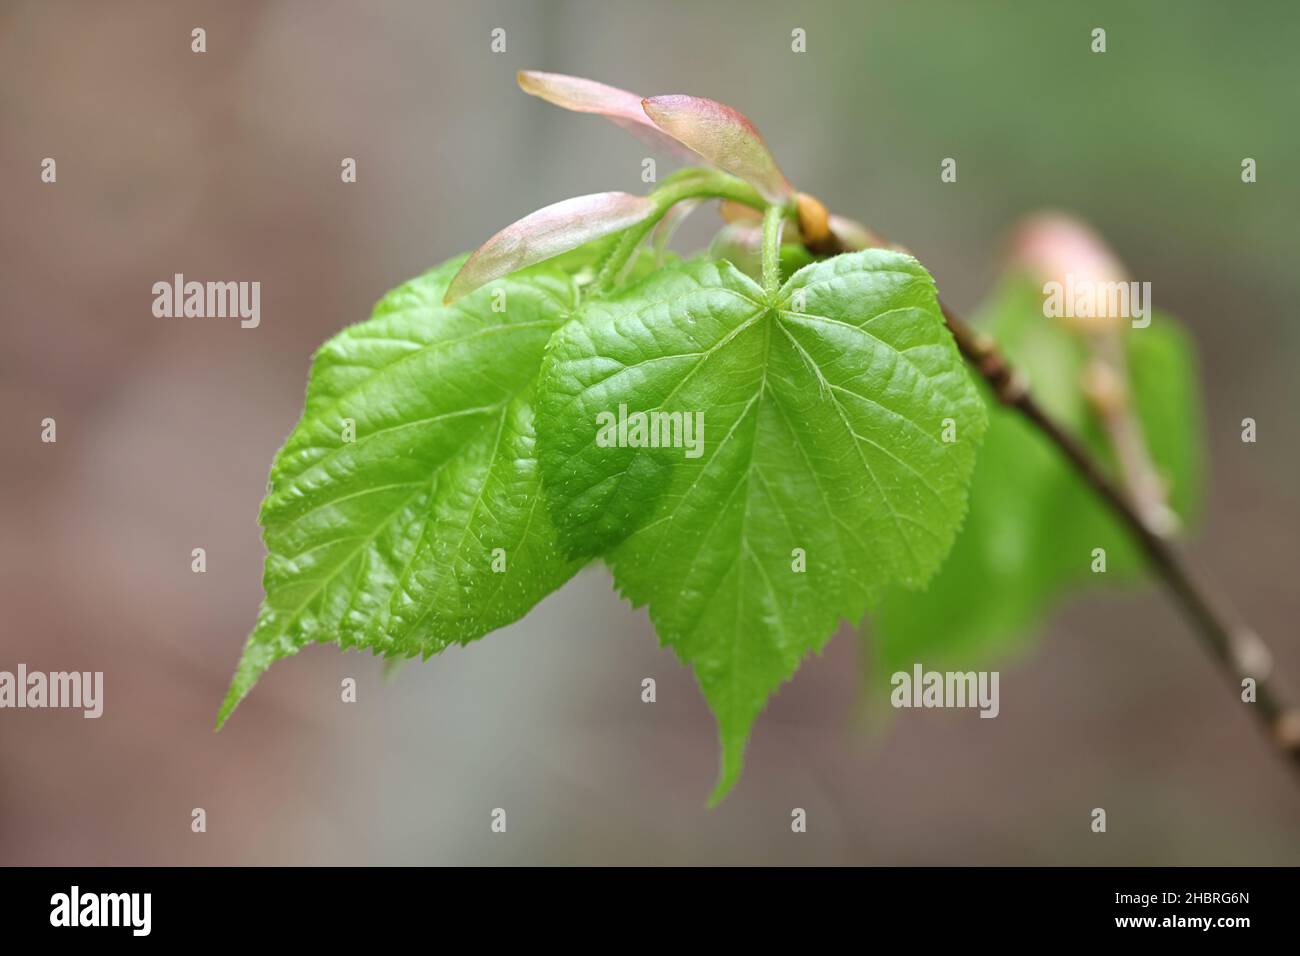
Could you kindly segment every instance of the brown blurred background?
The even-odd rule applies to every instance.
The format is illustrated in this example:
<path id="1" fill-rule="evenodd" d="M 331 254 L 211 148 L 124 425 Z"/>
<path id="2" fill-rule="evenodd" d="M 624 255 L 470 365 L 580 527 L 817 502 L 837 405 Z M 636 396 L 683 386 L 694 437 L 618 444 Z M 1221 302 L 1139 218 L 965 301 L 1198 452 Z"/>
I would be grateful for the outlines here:
<path id="1" fill-rule="evenodd" d="M 591 76 L 648 94 L 689 91 L 737 104 L 759 124 L 792 181 L 917 250 L 956 306 L 971 310 L 996 278 L 1000 240 L 1018 216 L 1039 206 L 1070 207 L 1089 217 L 1198 340 L 1204 377 L 1211 496 L 1192 554 L 1247 611 L 1293 685 L 1300 685 L 1297 468 L 1300 127 L 1296 123 L 1300 10 L 1292 3 L 976 3 L 212 2 L 6 2 L 0 5 L 0 455 L 0 668 L 104 670 L 106 713 L 96 722 L 67 711 L 0 711 L 0 864 L 613 862 L 1300 864 L 1300 792 L 1161 592 L 1150 589 L 1069 602 L 1022 657 L 1002 663 L 1000 719 L 984 722 L 968 711 L 882 714 L 863 703 L 864 653 L 848 628 L 784 689 L 757 724 L 741 785 L 718 810 L 703 808 L 717 768 L 714 725 L 689 675 L 593 566 L 517 625 L 383 680 L 377 660 L 318 646 L 274 667 L 219 736 L 211 724 L 260 600 L 262 548 L 255 519 L 272 455 L 298 416 L 311 350 L 394 286 L 549 201 L 605 189 L 640 191 L 642 145 L 594 119 L 564 114 L 516 91 L 513 71 L 531 67 Z M 154 318 L 151 285 L 179 271 L 192 278 L 262 282 L 262 326 L 243 331 L 236 320 Z M 943 156 L 959 158 L 958 184 L 938 183 Z M 358 678 L 359 703 L 339 702 L 341 677 Z M 508 810 L 508 835 L 488 832 L 492 807 Z M 639 702 L 641 677 L 658 679 L 658 704 Z M 1258 444 L 1239 442 L 1242 417 L 1259 420 Z M 1088 52 L 1092 27 L 1108 29 L 1108 53 Z M 808 834 L 789 832 L 793 806 L 808 809 Z M 1259 183 L 1240 183 L 1242 157 L 1258 159 Z M 340 183 L 341 158 L 357 158 L 359 182 Z M 1109 833 L 1091 834 L 1089 811 L 1108 810 Z M 488 52 L 491 28 L 507 30 L 507 53 Z M 191 808 L 207 810 L 208 833 L 190 832 Z M 190 572 L 193 547 L 207 548 L 207 574 Z M 57 159 L 58 183 L 40 182 L 42 158 Z M 57 444 L 39 441 L 44 417 L 58 420 Z M 808 53 L 789 52 L 794 27 L 807 30 Z M 189 51 L 195 26 L 207 29 L 207 53 Z"/>

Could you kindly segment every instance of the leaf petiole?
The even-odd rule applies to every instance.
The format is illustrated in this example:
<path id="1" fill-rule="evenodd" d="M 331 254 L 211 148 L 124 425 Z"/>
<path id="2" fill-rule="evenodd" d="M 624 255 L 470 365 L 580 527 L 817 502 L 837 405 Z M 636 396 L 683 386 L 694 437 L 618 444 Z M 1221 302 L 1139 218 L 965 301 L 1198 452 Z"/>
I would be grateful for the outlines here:
<path id="1" fill-rule="evenodd" d="M 760 210 L 774 208 L 783 216 L 786 211 L 778 207 L 770 207 L 754 187 L 734 176 L 717 170 L 705 169 L 691 169 L 682 171 L 669 179 L 650 196 L 657 204 L 656 211 L 643 221 L 625 231 L 601 265 L 589 291 L 598 294 L 609 291 L 617 282 L 627 264 L 641 244 L 673 206 L 683 201 L 702 198 L 728 200 Z"/>
<path id="2" fill-rule="evenodd" d="M 779 206 L 770 206 L 765 210 L 763 224 L 762 269 L 762 279 L 764 290 L 770 300 L 780 287 L 780 250 L 782 229 L 786 212 Z"/>

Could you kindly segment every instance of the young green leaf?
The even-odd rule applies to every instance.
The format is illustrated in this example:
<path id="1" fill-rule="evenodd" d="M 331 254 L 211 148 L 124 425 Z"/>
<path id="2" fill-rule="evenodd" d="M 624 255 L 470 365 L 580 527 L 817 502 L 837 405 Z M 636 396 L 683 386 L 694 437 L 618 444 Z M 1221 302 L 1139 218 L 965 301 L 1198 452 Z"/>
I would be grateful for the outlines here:
<path id="1" fill-rule="evenodd" d="M 985 428 L 985 411 L 944 324 L 930 276 L 913 258 L 874 249 L 817 263 L 798 272 L 769 300 L 760 286 L 727 262 L 699 260 L 660 271 L 617 297 L 591 302 L 551 340 L 539 388 L 539 449 L 546 495 L 562 539 L 578 557 L 606 553 L 620 590 L 636 605 L 647 604 L 659 637 L 692 666 L 719 723 L 723 757 L 715 801 L 737 780 L 749 729 L 771 693 L 793 674 L 805 654 L 821 648 L 842 619 L 857 621 L 890 581 L 920 587 L 942 562 L 961 522 L 977 443 Z M 636 413 L 652 413 L 657 447 L 637 446 Z M 627 428 L 610 428 L 611 416 L 624 420 Z"/>
<path id="2" fill-rule="evenodd" d="M 578 566 L 561 552 L 541 498 L 535 454 L 532 396 L 545 343 L 576 307 L 575 285 L 566 273 L 544 268 L 498 281 L 447 307 L 441 302 L 461 257 L 387 294 L 369 321 L 347 328 L 319 350 L 312 369 L 303 416 L 275 460 L 260 517 L 268 552 L 264 573 L 265 601 L 219 716 L 218 727 L 271 663 L 313 642 L 330 642 L 392 656 L 429 655 L 512 622 L 571 576 Z"/>
<path id="3" fill-rule="evenodd" d="M 1072 587 L 1131 581 L 1145 566 L 1129 535 L 1092 490 L 1042 437 L 1013 412 L 993 405 L 989 429 L 971 485 L 970 515 L 948 561 L 925 592 L 890 591 L 874 621 L 876 669 L 882 677 L 920 661 L 928 666 L 973 667 L 1026 641 L 1038 619 Z M 1168 483 L 1170 505 L 1187 523 L 1195 514 L 1201 486 L 1200 418 L 1192 350 L 1174 319 L 1157 311 L 1149 327 L 1125 332 L 1124 342 L 1134 405 L 1154 463 Z M 1078 387 L 1086 352 L 1077 334 L 1043 316 L 1038 288 L 1019 274 L 1008 278 L 982 314 L 980 324 L 990 331 L 1015 365 L 1029 376 L 1035 393 L 1054 417 L 1082 436 L 1098 460 L 1113 465 L 1112 457 Z M 1093 573 L 1093 553 L 1098 547 L 1106 552 L 1106 573 Z"/>

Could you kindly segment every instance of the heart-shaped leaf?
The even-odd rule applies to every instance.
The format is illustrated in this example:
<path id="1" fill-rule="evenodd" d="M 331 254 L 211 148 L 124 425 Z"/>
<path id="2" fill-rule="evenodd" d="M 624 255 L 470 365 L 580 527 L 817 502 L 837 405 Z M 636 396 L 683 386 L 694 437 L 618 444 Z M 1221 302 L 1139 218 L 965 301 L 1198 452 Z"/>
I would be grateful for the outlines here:
<path id="1" fill-rule="evenodd" d="M 539 386 L 539 449 L 547 500 L 565 545 L 579 557 L 605 552 L 621 591 L 636 604 L 646 604 L 660 639 L 691 664 L 719 723 L 723 762 L 715 800 L 737 780 L 748 730 L 770 694 L 791 676 L 806 653 L 820 649 L 842 619 L 856 622 L 890 582 L 921 586 L 944 560 L 962 519 L 976 446 L 985 428 L 985 411 L 941 317 L 931 277 L 912 257 L 873 249 L 832 259 L 799 270 L 770 300 L 759 285 L 726 262 L 700 260 L 660 271 L 616 298 L 593 301 L 551 341 Z"/>
<path id="2" fill-rule="evenodd" d="M 555 269 L 502 280 L 448 307 L 441 301 L 460 258 L 396 289 L 379 302 L 370 320 L 346 329 L 323 346 L 315 357 L 302 418 L 275 459 L 260 517 L 268 552 L 264 573 L 266 599 L 218 718 L 219 726 L 269 666 L 312 642 L 330 642 L 392 656 L 428 656 L 452 644 L 467 642 L 515 620 L 574 573 L 578 565 L 563 556 L 541 500 L 534 441 L 532 396 L 545 342 L 573 310 L 577 295 L 570 277 Z"/>

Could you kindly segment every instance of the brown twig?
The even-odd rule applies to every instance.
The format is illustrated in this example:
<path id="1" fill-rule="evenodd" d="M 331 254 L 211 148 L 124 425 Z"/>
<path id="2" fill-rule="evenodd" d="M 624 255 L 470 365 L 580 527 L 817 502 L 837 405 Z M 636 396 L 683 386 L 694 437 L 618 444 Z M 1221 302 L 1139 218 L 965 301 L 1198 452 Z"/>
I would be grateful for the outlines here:
<path id="1" fill-rule="evenodd" d="M 942 313 L 962 355 L 990 387 L 999 403 L 1018 412 L 1058 449 L 1129 530 L 1221 670 L 1239 690 L 1247 677 L 1255 681 L 1255 702 L 1249 706 L 1284 759 L 1300 772 L 1300 709 L 1287 702 L 1271 680 L 1272 656 L 1267 646 L 1231 606 L 1196 579 L 1177 550 L 1158 529 L 1153 529 L 1117 484 L 1104 471 L 1081 442 L 1049 416 L 1030 393 L 1027 382 L 1008 361 L 992 338 L 975 330 L 941 301 Z M 814 252 L 824 254 L 851 251 L 855 248 L 833 235 Z"/>
<path id="2" fill-rule="evenodd" d="M 1279 750 L 1300 771 L 1300 711 L 1284 702 L 1271 682 L 1272 656 L 1265 644 L 1222 599 L 1213 598 L 1209 590 L 1197 581 L 1173 545 L 1149 526 L 1118 486 L 1105 473 L 1078 439 L 1058 425 L 1036 402 L 1023 379 L 1013 369 L 992 339 L 974 330 L 941 302 L 944 317 L 963 357 L 982 376 L 1001 404 L 1018 412 L 1038 429 L 1065 457 L 1131 532 L 1222 670 L 1240 687 L 1246 677 L 1256 680 L 1256 698 L 1252 708 Z"/>

